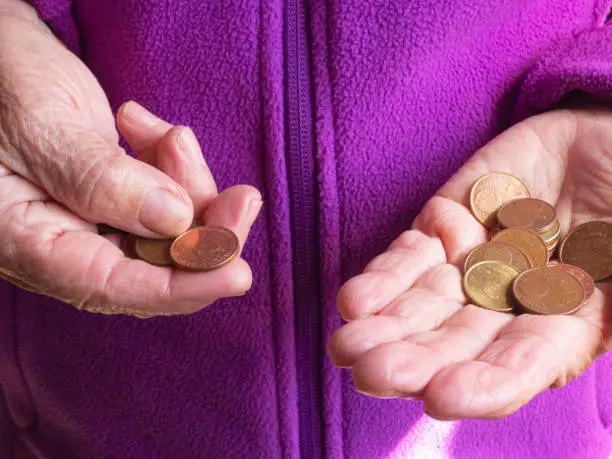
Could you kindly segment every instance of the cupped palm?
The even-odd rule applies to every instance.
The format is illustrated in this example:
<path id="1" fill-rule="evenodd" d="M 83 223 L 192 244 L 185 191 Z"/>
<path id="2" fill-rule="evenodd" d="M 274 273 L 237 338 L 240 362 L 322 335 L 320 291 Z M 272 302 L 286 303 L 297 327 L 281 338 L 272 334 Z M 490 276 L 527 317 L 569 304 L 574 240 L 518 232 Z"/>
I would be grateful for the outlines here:
<path id="1" fill-rule="evenodd" d="M 591 220 L 612 220 L 612 112 L 597 107 L 576 110 L 559 110 L 530 118 L 514 126 L 481 149 L 427 203 L 410 230 L 400 235 L 385 252 L 372 260 L 363 273 L 347 282 L 338 295 L 338 308 L 348 323 L 334 334 L 329 343 L 330 354 L 337 365 L 352 368 L 356 389 L 371 395 L 383 397 L 416 397 L 424 400 L 426 413 L 441 419 L 503 417 L 515 411 L 543 390 L 564 385 L 584 371 L 595 357 L 603 352 L 612 335 L 606 320 L 612 297 L 605 294 L 605 285 L 600 284 L 591 301 L 574 315 L 542 316 L 494 312 L 468 304 L 462 288 L 462 263 L 467 253 L 476 245 L 488 239 L 486 231 L 469 210 L 469 190 L 480 176 L 493 171 L 503 171 L 517 176 L 527 184 L 533 196 L 555 205 L 563 237 L 578 224 Z"/>

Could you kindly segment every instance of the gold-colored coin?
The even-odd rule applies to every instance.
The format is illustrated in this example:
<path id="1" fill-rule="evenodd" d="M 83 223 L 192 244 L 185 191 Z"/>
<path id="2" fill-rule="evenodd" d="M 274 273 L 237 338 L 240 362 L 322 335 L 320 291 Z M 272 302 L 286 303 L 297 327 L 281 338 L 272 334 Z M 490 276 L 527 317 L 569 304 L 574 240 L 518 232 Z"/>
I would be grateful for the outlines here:
<path id="1" fill-rule="evenodd" d="M 497 212 L 497 219 L 501 228 L 523 228 L 532 230 L 539 233 L 547 231 L 553 227 L 555 220 L 556 213 L 554 207 L 546 202 L 539 199 L 529 198 L 524 198 L 511 201 L 503 205 Z"/>
<path id="2" fill-rule="evenodd" d="M 501 261 L 514 267 L 520 272 L 524 271 L 532 267 L 531 263 L 528 257 L 518 248 L 509 244 L 498 242 L 485 242 L 475 247 L 468 255 L 464 263 L 464 272 L 466 272 L 474 265 L 483 261 Z"/>
<path id="3" fill-rule="evenodd" d="M 549 251 L 553 250 L 557 247 L 559 243 L 559 239 L 558 238 L 550 242 L 545 243 Z"/>
<path id="4" fill-rule="evenodd" d="M 475 217 L 488 228 L 494 228 L 496 221 L 496 213 L 501 206 L 512 200 L 532 197 L 525 183 L 518 178 L 510 174 L 499 172 L 491 172 L 478 179 L 471 188 L 470 197 L 470 206 Z"/>
<path id="5" fill-rule="evenodd" d="M 546 244 L 550 243 L 555 240 L 558 240 L 560 233 L 560 224 L 558 220 L 554 220 L 553 224 L 547 231 L 537 232 Z"/>
<path id="6" fill-rule="evenodd" d="M 532 266 L 544 266 L 548 263 L 549 257 L 549 252 L 547 246 L 538 234 L 530 230 L 519 228 L 510 228 L 501 231 L 494 236 L 492 242 L 503 242 L 514 246 L 518 248 L 527 256 L 530 261 Z"/>
<path id="7" fill-rule="evenodd" d="M 559 314 L 570 314 L 581 307 L 585 298 L 584 288 L 581 282 L 568 271 L 551 266 L 534 268 L 520 274 L 513 283 L 513 293 L 517 302 L 529 313 L 546 315 Z"/>
<path id="8" fill-rule="evenodd" d="M 593 279 L 596 282 L 606 278 L 612 275 L 612 224 L 601 221 L 591 221 L 582 224 L 573 229 L 561 244 L 559 251 L 559 256 L 561 263 L 577 266 L 588 273 Z"/>
<path id="9" fill-rule="evenodd" d="M 512 311 L 513 307 L 511 288 L 512 283 L 519 274 L 519 272 L 516 268 L 501 261 L 482 261 L 472 266 L 466 273 L 463 280 L 463 284 L 466 295 L 475 305 L 488 309 L 500 312 L 505 312 Z"/>

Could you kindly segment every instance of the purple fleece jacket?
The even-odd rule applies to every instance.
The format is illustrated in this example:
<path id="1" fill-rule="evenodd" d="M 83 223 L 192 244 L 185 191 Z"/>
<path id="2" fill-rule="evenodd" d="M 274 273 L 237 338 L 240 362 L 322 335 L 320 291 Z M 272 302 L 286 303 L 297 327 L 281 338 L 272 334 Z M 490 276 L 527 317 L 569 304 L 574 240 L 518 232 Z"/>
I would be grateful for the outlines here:
<path id="1" fill-rule="evenodd" d="M 171 122 L 193 126 L 221 189 L 240 182 L 254 185 L 264 192 L 264 209 L 243 255 L 253 265 L 254 287 L 245 297 L 222 301 L 192 316 L 143 319 L 86 313 L 4 283 L 0 284 L 0 458 L 104 459 L 281 458 L 581 458 L 606 458 L 612 449 L 612 360 L 605 356 L 566 388 L 546 392 L 505 420 L 438 422 L 424 416 L 420 402 L 380 400 L 363 396 L 353 389 L 349 371 L 334 368 L 324 353 L 324 342 L 341 323 L 335 304 L 336 290 L 407 227 L 425 202 L 482 144 L 517 120 L 552 107 L 573 90 L 586 91 L 605 99 L 612 95 L 612 30 L 606 22 L 611 1 L 593 0 L 308 0 L 308 28 L 295 27 L 297 0 L 174 0 L 33 0 L 41 16 L 98 77 L 114 108 L 129 98 L 137 100 Z M 305 115 L 296 131 L 296 107 Z M 298 36 L 303 50 L 296 55 L 294 37 Z"/>

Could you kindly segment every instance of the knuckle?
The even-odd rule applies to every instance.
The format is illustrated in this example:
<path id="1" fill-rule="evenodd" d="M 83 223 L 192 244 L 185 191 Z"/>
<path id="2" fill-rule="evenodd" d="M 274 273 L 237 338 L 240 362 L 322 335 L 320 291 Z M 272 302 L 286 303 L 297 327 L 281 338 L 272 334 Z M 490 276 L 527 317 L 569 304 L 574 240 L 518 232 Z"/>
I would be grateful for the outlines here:
<path id="1" fill-rule="evenodd" d="M 71 202 L 87 217 L 95 216 L 101 209 L 112 205 L 116 199 L 116 190 L 121 189 L 121 185 L 128 181 L 129 170 L 120 166 L 126 154 L 120 149 L 115 149 L 110 152 L 104 151 L 100 154 L 96 153 L 98 149 L 109 149 L 105 143 L 89 150 L 86 156 L 90 157 L 84 160 L 84 164 L 75 164 L 73 176 L 68 179 L 70 184 L 66 188 L 67 195 L 63 198 Z M 77 162 L 81 159 L 74 158 Z"/>
<path id="2" fill-rule="evenodd" d="M 410 248 L 416 245 L 420 245 L 426 242 L 428 238 L 421 231 L 415 230 L 409 230 L 402 233 L 393 241 L 389 248 L 392 250 L 399 248 Z"/>

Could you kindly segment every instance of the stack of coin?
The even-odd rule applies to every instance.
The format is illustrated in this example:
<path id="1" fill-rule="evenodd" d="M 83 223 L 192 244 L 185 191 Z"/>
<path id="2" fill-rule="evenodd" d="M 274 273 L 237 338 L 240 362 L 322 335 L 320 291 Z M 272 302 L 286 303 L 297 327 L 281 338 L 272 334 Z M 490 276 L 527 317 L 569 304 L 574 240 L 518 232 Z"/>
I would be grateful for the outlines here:
<path id="1" fill-rule="evenodd" d="M 560 226 L 554 207 L 542 200 L 533 198 L 527 186 L 518 178 L 505 173 L 493 172 L 482 177 L 474 183 L 470 195 L 470 204 L 475 217 L 492 231 L 492 240 L 476 247 L 467 255 L 464 265 L 464 289 L 469 300 L 476 305 L 501 312 L 522 311 L 535 314 L 569 314 L 578 310 L 590 300 L 595 291 L 595 282 L 612 275 L 612 224 L 599 221 L 587 222 L 575 228 L 560 245 L 558 264 L 549 264 L 560 240 Z"/>
<path id="2" fill-rule="evenodd" d="M 523 228 L 533 231 L 541 237 L 551 256 L 559 244 L 560 226 L 554 207 L 543 200 L 532 198 L 531 193 L 526 184 L 516 177 L 506 173 L 496 172 L 487 174 L 476 181 L 471 190 L 470 199 L 472 210 L 477 219 L 487 227 L 495 234 L 503 229 L 514 228 Z"/>
<path id="3" fill-rule="evenodd" d="M 173 266 L 180 269 L 191 271 L 208 271 L 217 269 L 232 261 L 239 253 L 239 240 L 236 234 L 230 230 L 222 227 L 205 226 L 195 221 L 189 229 L 173 239 L 153 239 L 136 237 L 130 245 L 135 255 L 142 260 L 157 266 Z M 98 225 L 99 234 L 106 234 L 118 231 L 106 225 Z"/>
<path id="4" fill-rule="evenodd" d="M 522 228 L 531 230 L 538 234 L 545 244 L 548 250 L 549 254 L 553 254 L 559 242 L 560 230 L 560 224 L 556 217 L 556 213 L 554 207 L 542 200 L 531 198 L 523 198 L 510 201 L 500 207 L 496 214 L 496 218 L 499 229 L 516 228 Z"/>

